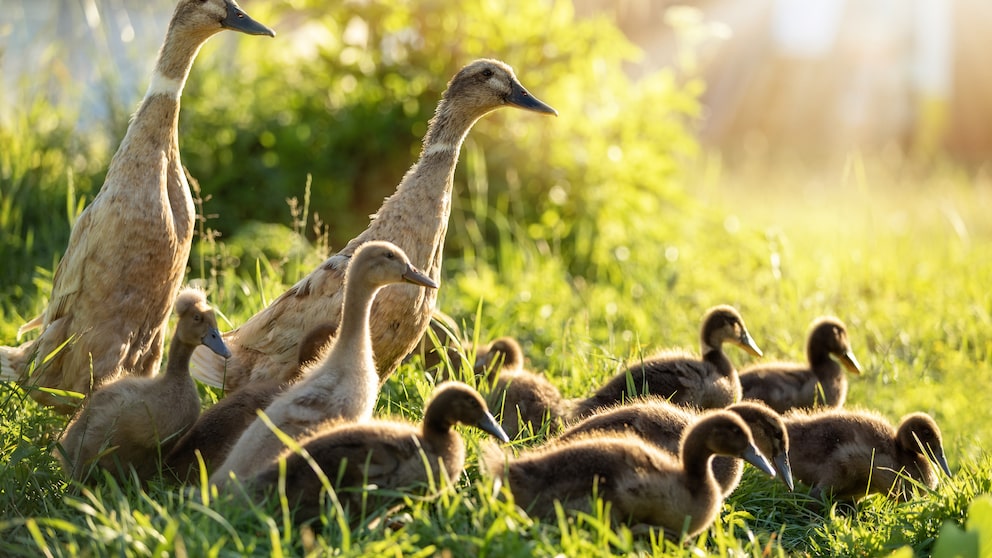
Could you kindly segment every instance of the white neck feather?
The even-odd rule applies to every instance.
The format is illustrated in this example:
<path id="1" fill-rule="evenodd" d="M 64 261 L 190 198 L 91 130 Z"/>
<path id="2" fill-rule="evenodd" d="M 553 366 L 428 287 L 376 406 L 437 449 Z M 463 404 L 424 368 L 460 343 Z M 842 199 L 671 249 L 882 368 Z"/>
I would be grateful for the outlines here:
<path id="1" fill-rule="evenodd" d="M 145 96 L 146 99 L 156 95 L 162 95 L 178 101 L 181 95 L 184 84 L 183 80 L 176 79 L 167 77 L 163 75 L 156 69 L 153 73 L 148 89 Z"/>

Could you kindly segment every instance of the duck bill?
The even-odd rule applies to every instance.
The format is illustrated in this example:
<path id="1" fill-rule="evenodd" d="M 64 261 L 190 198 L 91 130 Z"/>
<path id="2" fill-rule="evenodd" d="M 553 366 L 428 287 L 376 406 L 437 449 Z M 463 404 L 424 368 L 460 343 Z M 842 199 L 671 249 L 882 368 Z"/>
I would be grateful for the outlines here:
<path id="1" fill-rule="evenodd" d="M 222 27 L 252 35 L 266 35 L 272 37 L 276 36 L 274 31 L 268 27 L 254 20 L 243 11 L 234 0 L 228 0 L 226 4 L 227 12 L 226 16 L 221 22 Z"/>
<path id="2" fill-rule="evenodd" d="M 769 464 L 767 460 L 752 444 L 742 453 L 740 457 L 766 474 L 771 477 L 775 477 L 776 475 L 775 469 Z"/>
<path id="3" fill-rule="evenodd" d="M 201 343 L 206 346 L 218 355 L 226 359 L 231 357 L 231 352 L 224 342 L 221 333 L 214 327 L 201 338 Z"/>
<path id="4" fill-rule="evenodd" d="M 741 347 L 750 354 L 757 357 L 761 357 L 763 353 L 746 330 L 742 332 L 739 341 Z"/>
<path id="5" fill-rule="evenodd" d="M 506 100 L 511 105 L 528 110 L 558 116 L 558 112 L 553 108 L 539 100 L 528 92 L 523 86 L 515 82 L 511 86 L 511 91 Z"/>
<path id="6" fill-rule="evenodd" d="M 429 288 L 437 289 L 439 287 L 438 283 L 433 280 L 429 277 L 412 266 L 408 266 L 407 270 L 402 275 L 403 279 L 407 282 Z"/>
<path id="7" fill-rule="evenodd" d="M 773 460 L 773 466 L 778 476 L 791 492 L 794 490 L 794 482 L 792 474 L 791 465 L 789 458 L 788 453 L 783 451 L 776 456 Z"/>
<path id="8" fill-rule="evenodd" d="M 841 364 L 850 372 L 854 374 L 862 374 L 862 369 L 859 362 L 851 351 L 848 351 L 841 356 L 840 359 Z"/>
<path id="9" fill-rule="evenodd" d="M 944 454 L 942 450 L 936 451 L 931 450 L 928 445 L 928 452 L 933 461 L 939 466 L 948 477 L 953 476 L 950 470 Z"/>
<path id="10" fill-rule="evenodd" d="M 505 443 L 509 442 L 509 438 L 505 432 L 495 419 L 490 413 L 486 413 L 476 424 L 476 426 Z"/>

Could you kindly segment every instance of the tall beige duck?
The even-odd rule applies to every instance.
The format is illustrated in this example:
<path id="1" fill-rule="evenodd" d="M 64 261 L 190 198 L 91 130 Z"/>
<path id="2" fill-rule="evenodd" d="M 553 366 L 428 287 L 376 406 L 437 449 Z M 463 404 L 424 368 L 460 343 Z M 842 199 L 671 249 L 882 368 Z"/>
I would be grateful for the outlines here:
<path id="1" fill-rule="evenodd" d="M 0 376 L 26 385 L 88 393 L 105 375 L 121 369 L 142 377 L 155 373 L 160 365 L 169 312 L 183 279 L 192 242 L 194 206 L 178 148 L 178 121 L 181 93 L 199 48 L 212 35 L 226 28 L 254 35 L 274 35 L 273 31 L 250 18 L 233 0 L 182 0 L 176 6 L 146 94 L 111 162 L 101 191 L 74 224 L 65 254 L 56 269 L 51 297 L 44 313 L 22 329 L 42 326 L 41 336 L 18 347 L 0 347 Z M 30 390 L 35 399 L 69 413 L 75 406 L 42 390 Z"/>
<path id="2" fill-rule="evenodd" d="M 200 400 L 196 385 L 189 373 L 189 360 L 194 348 L 202 344 L 222 357 L 230 354 L 222 341 L 214 314 L 201 290 L 185 289 L 178 295 L 175 305 L 178 322 L 170 346 L 168 362 L 164 373 L 149 378 L 126 375 L 97 388 L 63 434 L 57 454 L 70 478 L 82 481 L 97 467 L 106 469 L 119 479 L 126 478 L 132 467 L 140 479 L 145 480 L 157 472 L 160 456 L 165 455 L 186 429 L 193 425 L 200 413 Z"/>
<path id="3" fill-rule="evenodd" d="M 414 265 L 437 283 L 440 278 L 443 246 L 450 212 L 454 170 L 464 138 L 477 120 L 495 109 L 511 106 L 549 114 L 557 114 L 555 110 L 530 95 L 517 79 L 511 67 L 499 61 L 484 59 L 469 63 L 452 78 L 428 126 L 419 160 L 404 176 L 394 195 L 386 199 L 367 229 L 265 308 L 224 337 L 234 355 L 227 364 L 204 350 L 194 353 L 194 375 L 206 384 L 231 390 L 260 378 L 270 378 L 291 366 L 296 357 L 296 345 L 299 338 L 320 321 L 334 321 L 340 314 L 344 272 L 348 258 L 361 244 L 373 240 L 388 240 L 400 247 Z M 372 312 L 371 331 L 379 376 L 384 380 L 414 347 L 428 327 L 437 292 L 404 285 L 386 287 L 376 299 Z"/>
<path id="4" fill-rule="evenodd" d="M 438 284 L 412 266 L 403 251 L 390 242 L 374 241 L 360 246 L 348 266 L 344 286 L 344 299 L 338 331 L 326 355 L 310 370 L 304 371 L 302 379 L 273 400 L 264 412 L 275 426 L 291 437 L 301 437 L 328 420 L 362 421 L 371 418 L 378 392 L 378 378 L 371 340 L 369 320 L 374 299 L 379 291 L 389 284 L 404 282 L 431 289 L 436 289 Z M 211 475 L 211 482 L 219 485 L 225 483 L 232 472 L 243 479 L 273 462 L 286 447 L 260 418 L 256 419 L 240 437 L 216 472 Z"/>

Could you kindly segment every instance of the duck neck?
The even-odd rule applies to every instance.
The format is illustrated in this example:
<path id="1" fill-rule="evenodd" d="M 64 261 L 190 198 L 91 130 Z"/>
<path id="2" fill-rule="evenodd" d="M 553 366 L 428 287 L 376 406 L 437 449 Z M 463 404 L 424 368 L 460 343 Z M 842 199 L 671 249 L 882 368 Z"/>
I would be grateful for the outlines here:
<path id="1" fill-rule="evenodd" d="M 176 380 L 191 379 L 189 365 L 195 346 L 182 342 L 178 337 L 178 335 L 174 335 L 170 345 L 167 364 L 163 376 L 171 380 Z"/>
<path id="2" fill-rule="evenodd" d="M 369 321 L 371 313 L 372 303 L 377 292 L 381 287 L 368 285 L 358 281 L 346 281 L 341 321 L 338 329 L 337 336 L 331 358 L 336 358 L 341 351 L 340 347 L 347 351 L 349 361 L 355 362 L 351 359 L 373 359 L 373 354 Z"/>
<path id="3" fill-rule="evenodd" d="M 397 188 L 396 193 L 385 201 L 369 227 L 345 248 L 345 253 L 352 253 L 360 244 L 370 240 L 389 239 L 400 247 L 408 256 L 413 265 L 435 280 L 439 279 L 443 246 L 450 214 L 453 177 L 462 144 L 469 130 L 482 115 L 467 113 L 443 98 L 428 126 L 419 159 L 408 171 Z"/>
<path id="4" fill-rule="evenodd" d="M 733 365 L 719 346 L 714 348 L 704 342 L 702 345 L 702 360 L 714 366 L 722 375 L 729 376 L 733 375 L 735 369 Z"/>
<path id="5" fill-rule="evenodd" d="M 841 373 L 840 364 L 832 359 L 829 351 L 817 345 L 810 345 L 807 350 L 807 356 L 811 369 L 817 377 L 824 378 L 822 377 L 834 376 Z"/>
<path id="6" fill-rule="evenodd" d="M 690 483 L 690 488 L 694 491 L 710 483 L 715 483 L 712 471 L 711 464 L 714 454 L 708 447 L 706 441 L 706 432 L 701 429 L 693 429 L 688 432 L 682 444 L 681 455 L 684 470 Z"/>

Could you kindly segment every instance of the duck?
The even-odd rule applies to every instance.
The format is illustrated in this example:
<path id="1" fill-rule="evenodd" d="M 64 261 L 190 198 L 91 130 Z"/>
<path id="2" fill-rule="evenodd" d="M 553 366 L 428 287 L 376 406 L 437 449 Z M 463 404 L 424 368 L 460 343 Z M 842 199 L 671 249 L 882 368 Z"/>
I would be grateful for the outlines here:
<path id="1" fill-rule="evenodd" d="M 371 419 L 379 388 L 369 324 L 372 305 L 377 293 L 389 284 L 404 282 L 434 290 L 439 284 L 413 266 L 401 248 L 387 241 L 370 241 L 359 247 L 348 266 L 345 280 L 343 306 L 337 332 L 326 354 L 311 370 L 305 371 L 302 379 L 277 396 L 265 409 L 264 413 L 275 426 L 291 437 L 299 437 L 326 420 L 337 418 L 354 421 Z M 223 485 L 232 473 L 244 479 L 273 461 L 284 448 L 283 444 L 261 418 L 256 418 L 238 439 L 219 468 L 210 477 L 212 484 Z"/>
<path id="2" fill-rule="evenodd" d="M 491 409 L 497 410 L 496 416 L 511 439 L 516 438 L 527 428 L 532 433 L 539 432 L 546 423 L 551 434 L 561 429 L 565 416 L 564 409 L 566 404 L 559 390 L 543 375 L 525 369 L 523 351 L 518 341 L 511 337 L 500 337 L 478 349 L 476 355 L 475 371 L 486 379 L 483 383 L 488 384 L 487 403 Z"/>
<path id="3" fill-rule="evenodd" d="M 674 455 L 678 454 L 680 441 L 686 429 L 699 418 L 700 410 L 676 405 L 658 396 L 646 396 L 625 404 L 603 409 L 565 429 L 553 442 L 560 443 L 594 434 L 630 433 Z M 795 489 L 788 455 L 789 439 L 783 420 L 779 414 L 763 403 L 754 401 L 744 401 L 725 408 L 742 418 L 750 430 L 755 445 L 761 454 L 771 462 L 777 476 L 790 491 Z M 740 459 L 716 455 L 712 463 L 713 472 L 724 498 L 728 497 L 738 486 L 743 474 L 743 465 Z"/>
<path id="4" fill-rule="evenodd" d="M 689 537 L 697 535 L 714 521 L 723 503 L 722 493 L 710 467 L 713 455 L 726 455 L 745 459 L 769 475 L 774 475 L 773 469 L 755 447 L 748 427 L 738 415 L 725 410 L 711 410 L 702 415 L 686 429 L 681 439 L 679 455 L 675 456 L 633 435 L 588 436 L 535 448 L 505 462 L 502 453 L 486 446 L 484 459 L 488 470 L 493 471 L 508 487 L 516 504 L 532 515 L 548 518 L 555 517 L 556 502 L 566 509 L 592 512 L 591 496 L 595 493 L 609 504 L 614 520 L 631 524 L 661 527 L 668 538 L 676 538 L 683 533 Z"/>
<path id="5" fill-rule="evenodd" d="M 911 413 L 901 418 L 897 429 L 878 412 L 863 410 L 829 409 L 817 411 L 793 411 L 783 416 L 790 440 L 789 454 L 795 478 L 811 488 L 810 495 L 816 500 L 828 494 L 841 501 L 857 501 L 870 494 L 878 493 L 899 501 L 908 501 L 913 486 L 906 477 L 932 490 L 938 486 L 939 480 L 933 462 L 947 475 L 951 475 L 944 452 L 941 432 L 933 417 L 923 412 Z"/>
<path id="6" fill-rule="evenodd" d="M 852 374 L 861 374 L 861 367 L 851 348 L 845 324 L 837 317 L 821 317 L 812 323 L 807 338 L 807 354 L 808 364 L 781 362 L 756 364 L 740 370 L 740 380 L 744 399 L 762 400 L 781 414 L 793 409 L 811 408 L 817 406 L 840 408 L 845 403 L 848 387 L 847 380 L 842 367 Z"/>
<path id="7" fill-rule="evenodd" d="M 44 387 L 86 395 L 114 371 L 125 370 L 136 376 L 148 377 L 159 371 L 170 310 L 184 278 L 192 241 L 195 213 L 188 180 L 180 160 L 178 126 L 181 94 L 198 50 L 207 39 L 224 28 L 248 34 L 275 36 L 272 30 L 249 17 L 234 0 L 181 0 L 175 8 L 146 92 L 109 167 L 101 190 L 72 226 L 68 245 L 55 271 L 51 294 L 45 311 L 20 329 L 19 334 L 40 327 L 39 336 L 16 347 L 0 347 L 0 378 L 21 383 L 35 400 L 70 415 L 78 408 L 77 399 L 60 397 Z M 224 358 L 211 352 L 222 366 Z"/>
<path id="8" fill-rule="evenodd" d="M 187 287 L 180 292 L 174 304 L 178 320 L 170 345 L 167 365 L 163 373 L 150 378 L 122 374 L 94 391 L 63 433 L 56 450 L 56 456 L 71 479 L 82 482 L 89 480 L 91 473 L 103 468 L 120 481 L 127 478 L 131 467 L 141 481 L 147 480 L 159 471 L 159 459 L 196 420 L 200 412 L 200 399 L 197 387 L 189 372 L 189 363 L 193 348 L 203 344 L 221 356 L 230 354 L 221 337 L 213 310 L 207 303 L 203 291 Z"/>
<path id="9" fill-rule="evenodd" d="M 269 406 L 276 397 L 301 377 L 305 371 L 315 366 L 326 352 L 337 330 L 337 324 L 326 322 L 315 327 L 300 340 L 298 350 L 298 363 L 287 382 L 273 380 L 247 385 L 221 399 L 202 413 L 192 427 L 182 436 L 165 457 L 164 464 L 178 482 L 185 483 L 199 471 L 197 453 L 199 453 L 208 474 L 221 464 L 238 438 L 257 418 L 257 412 Z"/>
<path id="10" fill-rule="evenodd" d="M 679 350 L 667 350 L 636 363 L 616 375 L 590 397 L 573 403 L 571 412 L 574 418 L 583 418 L 598 409 L 647 393 L 662 396 L 677 404 L 708 408 L 725 407 L 741 399 L 741 389 L 737 371 L 722 349 L 724 342 L 737 345 L 750 354 L 760 357 L 762 352 L 750 335 L 739 312 L 731 306 L 720 305 L 709 309 L 704 316 L 701 329 L 701 357 Z M 628 391 L 628 384 L 636 391 Z"/>
<path id="11" fill-rule="evenodd" d="M 422 491 L 430 483 L 439 483 L 442 476 L 450 480 L 458 479 L 464 469 L 465 451 L 464 442 L 453 426 L 458 423 L 479 428 L 504 443 L 510 440 L 489 411 L 481 395 L 467 384 L 451 381 L 437 385 L 425 409 L 422 423 L 418 425 L 402 420 L 378 419 L 362 423 L 328 422 L 301 443 L 303 448 L 330 480 L 340 502 L 353 513 L 365 500 L 362 492 L 374 487 L 374 492 L 366 496 L 375 503 L 377 495 L 386 500 L 393 491 Z M 317 516 L 325 506 L 326 488 L 301 453 L 287 452 L 278 459 L 285 462 L 285 492 L 290 505 L 296 507 L 295 520 L 302 522 Z M 283 482 L 280 463 L 273 463 L 247 481 L 249 491 L 261 501 Z"/>
<path id="12" fill-rule="evenodd" d="M 500 107 L 514 107 L 545 114 L 557 115 L 557 111 L 533 96 L 523 87 L 510 66 L 498 60 L 478 59 L 458 71 L 450 81 L 427 128 L 419 158 L 403 177 L 394 194 L 386 199 L 365 230 L 263 309 L 224 336 L 234 355 L 227 366 L 207 352 L 199 350 L 194 356 L 194 375 L 203 383 L 230 391 L 259 379 L 273 377 L 294 360 L 294 340 L 319 321 L 335 321 L 340 312 L 345 263 L 358 246 L 373 240 L 388 240 L 403 249 L 414 265 L 434 281 L 439 283 L 443 248 L 451 206 L 454 171 L 464 139 L 477 120 Z M 394 286 L 383 291 L 373 307 L 371 329 L 380 381 L 384 382 L 421 338 L 428 326 L 436 300 L 436 291 Z"/>

